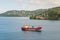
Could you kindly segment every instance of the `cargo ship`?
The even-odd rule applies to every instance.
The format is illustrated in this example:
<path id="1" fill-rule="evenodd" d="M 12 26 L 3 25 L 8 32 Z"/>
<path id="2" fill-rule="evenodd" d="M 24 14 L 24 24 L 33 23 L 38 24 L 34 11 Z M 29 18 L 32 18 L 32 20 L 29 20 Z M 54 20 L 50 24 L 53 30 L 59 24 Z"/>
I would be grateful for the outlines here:
<path id="1" fill-rule="evenodd" d="M 20 30 L 25 31 L 35 31 L 40 32 L 42 28 L 42 27 L 39 26 L 35 27 L 33 26 L 30 28 L 26 25 L 20 28 L 22 29 Z"/>

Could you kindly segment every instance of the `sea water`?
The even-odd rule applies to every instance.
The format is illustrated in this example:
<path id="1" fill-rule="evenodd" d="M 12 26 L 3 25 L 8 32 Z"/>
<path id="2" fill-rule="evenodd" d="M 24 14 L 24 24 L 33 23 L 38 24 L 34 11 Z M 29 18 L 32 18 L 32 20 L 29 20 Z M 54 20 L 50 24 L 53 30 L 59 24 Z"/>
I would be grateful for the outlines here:
<path id="1" fill-rule="evenodd" d="M 60 40 L 60 20 L 31 20 L 27 17 L 0 17 L 0 40 Z M 27 31 L 22 31 L 21 28 L 24 24 L 26 24 L 30 27 L 35 26 L 35 27 L 40 26 L 42 27 L 42 31 L 41 32 L 37 32 Z"/>

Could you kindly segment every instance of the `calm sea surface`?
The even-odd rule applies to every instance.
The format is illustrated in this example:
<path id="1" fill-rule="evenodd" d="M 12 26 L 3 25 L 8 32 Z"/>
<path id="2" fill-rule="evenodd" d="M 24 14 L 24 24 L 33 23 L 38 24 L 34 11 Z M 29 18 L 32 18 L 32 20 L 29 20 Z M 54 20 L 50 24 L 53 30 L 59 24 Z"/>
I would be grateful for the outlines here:
<path id="1" fill-rule="evenodd" d="M 0 40 L 60 40 L 60 21 L 58 20 L 31 20 L 27 17 L 0 17 Z M 42 32 L 33 32 L 29 31 L 25 32 L 21 30 L 21 28 L 24 24 L 28 24 L 30 26 L 28 27 L 34 26 L 38 26 L 38 25 L 42 26 Z"/>

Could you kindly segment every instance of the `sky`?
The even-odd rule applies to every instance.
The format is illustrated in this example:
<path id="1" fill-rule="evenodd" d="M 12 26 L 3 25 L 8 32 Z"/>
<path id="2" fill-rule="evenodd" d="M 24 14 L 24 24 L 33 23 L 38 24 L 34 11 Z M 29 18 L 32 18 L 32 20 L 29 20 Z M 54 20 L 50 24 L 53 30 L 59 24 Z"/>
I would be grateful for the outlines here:
<path id="1" fill-rule="evenodd" d="M 33 10 L 40 9 L 44 9 L 54 7 L 60 6 L 60 0 L 0 0 L 0 13 L 10 10 Z"/>

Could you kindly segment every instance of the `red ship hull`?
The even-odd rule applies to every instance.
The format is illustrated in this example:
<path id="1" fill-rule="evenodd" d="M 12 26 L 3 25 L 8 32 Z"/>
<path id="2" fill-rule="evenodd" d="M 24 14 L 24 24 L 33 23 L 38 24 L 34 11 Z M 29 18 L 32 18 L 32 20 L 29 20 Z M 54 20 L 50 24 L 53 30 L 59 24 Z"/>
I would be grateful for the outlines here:
<path id="1" fill-rule="evenodd" d="M 21 28 L 23 32 L 24 31 L 41 31 L 42 27 L 39 27 L 35 28 Z"/>

